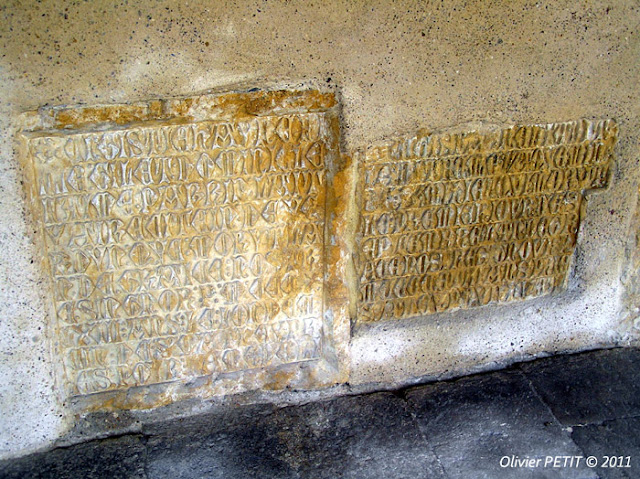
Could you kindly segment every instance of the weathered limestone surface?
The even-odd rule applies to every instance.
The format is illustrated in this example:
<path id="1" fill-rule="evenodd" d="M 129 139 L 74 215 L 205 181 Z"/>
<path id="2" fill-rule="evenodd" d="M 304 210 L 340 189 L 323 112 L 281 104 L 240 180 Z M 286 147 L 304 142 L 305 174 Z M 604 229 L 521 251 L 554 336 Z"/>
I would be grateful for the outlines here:
<path id="1" fill-rule="evenodd" d="M 134 431 L 148 421 L 251 402 L 304 402 L 321 397 L 461 375 L 551 353 L 635 343 L 640 332 L 636 241 L 640 145 L 640 61 L 640 7 L 635 0 L 606 2 L 452 0 L 444 3 L 382 0 L 340 2 L 164 1 L 156 2 L 48 2 L 10 0 L 0 5 L 0 408 L 0 456 L 23 454 L 62 438 L 67 442 L 114 432 Z M 619 127 L 607 187 L 591 192 L 574 185 L 567 189 L 566 218 L 573 226 L 579 204 L 578 229 L 566 228 L 564 253 L 543 256 L 572 257 L 547 284 L 525 301 L 482 301 L 468 295 L 438 309 L 393 310 L 393 320 L 361 321 L 358 309 L 361 275 L 379 274 L 361 261 L 357 219 L 375 213 L 364 211 L 361 160 L 396 139 L 477 132 L 483 138 L 518 125 L 561 125 L 583 119 L 592 125 L 609 118 Z M 135 157 L 143 133 L 247 125 L 259 118 L 268 126 L 284 118 L 300 118 L 302 139 L 312 118 L 325 125 L 324 188 L 308 197 L 309 211 L 294 215 L 297 227 L 309 228 L 325 200 L 323 243 L 307 236 L 306 245 L 292 245 L 280 260 L 269 250 L 271 260 L 293 267 L 285 273 L 264 267 L 260 279 L 284 278 L 313 303 L 284 341 L 271 327 L 273 341 L 261 341 L 258 325 L 187 331 L 185 339 L 214 333 L 227 338 L 224 349 L 203 342 L 202 355 L 193 343 L 165 341 L 178 329 L 198 325 L 174 305 L 191 298 L 194 312 L 212 308 L 204 302 L 219 298 L 218 311 L 235 308 L 249 318 L 244 302 L 269 303 L 269 285 L 255 300 L 242 281 L 258 279 L 257 270 L 242 269 L 245 260 L 264 246 L 252 245 L 225 267 L 248 277 L 225 282 L 199 275 L 211 294 L 222 282 L 238 284 L 209 296 L 194 286 L 198 237 L 212 237 L 205 215 L 185 224 L 180 205 L 199 201 L 191 193 L 204 186 L 193 151 Z M 74 176 L 85 148 L 54 150 L 55 164 L 72 175 L 42 184 L 50 192 L 23 192 L 34 184 L 27 175 L 47 174 L 47 167 L 26 170 L 19 164 L 38 165 L 27 145 L 81 144 L 80 139 L 93 145 L 87 164 L 106 164 L 92 179 L 117 177 L 116 165 L 150 165 L 131 171 L 131 188 L 116 183 L 102 190 L 87 174 Z M 108 296 L 127 303 L 133 316 L 108 318 L 85 338 L 86 324 L 64 322 L 92 318 L 99 293 L 89 291 L 111 272 L 120 274 Z M 256 225 L 229 228 L 219 248 L 243 235 L 291 235 L 282 215 L 269 227 L 260 209 Z M 146 174 L 163 181 L 164 161 L 166 176 L 177 163 L 184 164 L 192 189 L 143 184 Z M 158 236 L 166 224 L 167 231 L 182 230 L 184 259 L 172 261 Z M 146 361 L 127 351 L 144 342 L 157 354 Z M 323 268 L 296 263 L 297 252 L 322 258 Z M 96 215 L 108 204 L 119 215 L 106 224 Z M 80 248 L 77 222 L 97 244 Z M 118 232 L 126 252 L 100 243 Z M 398 197 L 379 207 L 403 210 L 408 198 Z M 227 144 L 221 129 L 219 152 L 247 151 Z M 167 207 L 164 218 L 153 212 L 153 195 Z M 233 194 L 247 194 L 252 187 L 231 181 Z M 105 259 L 128 265 L 125 270 L 108 270 Z M 277 145 L 302 145 L 306 140 L 279 139 Z M 384 274 L 397 275 L 401 264 L 394 260 Z M 211 260 L 227 258 L 214 242 Z M 191 289 L 177 284 L 178 273 L 192 281 Z M 278 297 L 273 303 L 286 309 L 290 297 Z M 124 210 L 149 202 L 146 213 Z M 126 337 L 119 347 L 103 339 Z M 220 170 L 215 181 L 231 179 Z M 527 281 L 542 281 L 527 270 Z M 116 140 L 130 135 L 123 149 Z M 126 320 L 133 329 L 117 329 Z M 274 322 L 286 322 L 281 311 Z M 263 354 L 250 347 L 263 344 Z M 141 224 L 141 217 L 158 223 Z"/>
<path id="2" fill-rule="evenodd" d="M 604 187 L 608 182 L 618 130 L 614 120 L 588 121 L 419 135 L 358 151 L 354 170 L 339 150 L 339 126 L 334 95 L 311 91 L 257 91 L 151 101 L 146 104 L 80 108 L 48 108 L 23 115 L 19 144 L 27 197 L 50 286 L 50 336 L 61 395 L 79 410 L 154 407 L 195 396 L 206 397 L 255 389 L 318 388 L 348 381 L 349 322 L 364 323 L 406 318 L 544 295 L 564 288 L 575 249 L 584 191 Z M 352 266 L 346 260 L 349 245 L 357 249 Z"/>
<path id="3" fill-rule="evenodd" d="M 546 125 L 517 126 L 484 133 L 473 131 L 456 133 L 424 134 L 368 149 L 360 153 L 361 209 L 358 232 L 359 258 L 359 288 L 358 321 L 366 322 L 396 319 L 540 296 L 564 288 L 575 248 L 584 190 L 605 187 L 609 176 L 617 134 L 616 122 L 608 121 L 584 121 Z"/>
<path id="4" fill-rule="evenodd" d="M 327 222 L 327 207 L 337 186 L 334 180 L 339 165 L 337 116 L 330 109 L 336 104 L 332 95 L 313 92 L 258 92 L 151 102 L 146 106 L 118 106 L 83 109 L 51 109 L 25 116 L 41 124 L 21 135 L 26 184 L 43 251 L 43 265 L 50 276 L 54 353 L 61 360 L 60 383 L 66 397 L 86 396 L 83 407 L 149 407 L 191 396 L 237 392 L 245 388 L 319 387 L 346 380 L 344 351 L 347 342 L 348 320 L 339 304 L 336 309 L 331 302 L 340 296 L 340 284 L 333 282 L 331 293 L 325 293 L 325 280 L 341 276 L 341 263 L 331 263 L 332 247 L 325 241 L 331 227 L 345 220 L 332 208 Z M 329 264 L 333 271 L 324 277 Z"/>

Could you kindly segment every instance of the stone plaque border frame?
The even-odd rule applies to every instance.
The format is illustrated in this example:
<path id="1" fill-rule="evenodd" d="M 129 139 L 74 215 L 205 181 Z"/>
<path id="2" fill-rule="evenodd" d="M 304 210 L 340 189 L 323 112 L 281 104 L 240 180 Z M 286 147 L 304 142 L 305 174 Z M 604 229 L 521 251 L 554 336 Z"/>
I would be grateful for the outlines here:
<path id="1" fill-rule="evenodd" d="M 432 131 L 421 128 L 414 133 L 390 138 L 356 150 L 353 155 L 356 181 L 354 197 L 358 214 L 354 243 L 355 304 L 353 313 L 358 327 L 391 321 L 422 319 L 434 315 L 480 308 L 491 305 L 503 305 L 562 293 L 566 291 L 574 264 L 580 225 L 585 216 L 586 198 L 590 192 L 608 189 L 613 167 L 618 135 L 618 125 L 615 119 L 583 119 L 553 123 L 491 124 L 472 124 Z M 389 314 L 379 319 L 373 319 L 373 314 L 362 314 L 362 273 L 364 263 L 401 258 L 402 254 L 366 260 L 362 244 L 366 237 L 361 230 L 365 213 L 391 216 L 397 211 L 389 207 L 367 210 L 366 206 L 367 196 L 365 176 L 368 168 L 378 165 L 390 165 L 395 161 L 400 163 L 445 162 L 449 159 L 477 156 L 485 159 L 502 152 L 519 153 L 523 151 L 561 150 L 575 148 L 576 157 L 592 157 L 588 166 L 601 173 L 590 182 L 585 180 L 573 189 L 567 188 L 554 194 L 570 192 L 576 196 L 575 229 L 566 234 L 570 251 L 564 253 L 568 259 L 552 288 L 540 293 L 525 294 L 504 300 L 492 299 L 472 305 L 459 304 L 452 307 L 435 308 L 431 311 L 417 307 L 415 311 L 401 315 Z M 408 189 L 417 184 L 418 173 L 413 173 L 405 181 L 391 184 L 388 189 Z M 440 207 L 444 209 L 457 205 L 454 201 L 421 205 L 414 208 L 422 211 Z M 384 304 L 415 299 L 410 296 L 391 296 L 369 302 Z M 401 277 L 390 274 L 376 277 L 376 281 L 392 281 Z M 406 237 L 421 232 L 419 228 L 395 234 Z M 515 244 L 513 240 L 495 241 L 490 246 Z M 482 201 L 510 200 L 518 197 L 505 196 Z M 490 179 L 493 175 L 483 174 L 470 179 Z M 446 182 L 469 181 L 466 177 L 445 180 Z M 402 197 L 398 211 L 404 211 L 405 196 Z M 406 274 L 413 279 L 420 279 L 421 273 Z M 460 253 L 473 247 L 455 246 Z M 442 268 L 444 272 L 456 274 L 456 269 Z M 446 230 L 449 226 L 436 226 L 432 229 Z M 426 183 L 436 184 L 441 181 L 428 179 Z M 543 172 L 552 171 L 545 166 L 538 170 Z M 523 167 L 523 173 L 508 173 L 508 175 L 524 174 L 528 171 Z M 532 129 L 539 133 L 539 138 L 531 134 Z M 483 222 L 475 221 L 467 225 L 474 226 Z M 521 281 L 540 279 L 534 276 Z M 591 152 L 582 151 L 583 146 Z M 423 252 L 431 253 L 426 247 Z M 466 205 L 473 200 L 465 200 Z"/>
<path id="2" fill-rule="evenodd" d="M 20 118 L 17 148 L 23 174 L 28 219 L 31 223 L 36 251 L 46 251 L 42 221 L 42 213 L 34 179 L 34 172 L 27 149 L 28 139 L 34 135 L 92 132 L 108 129 L 168 123 L 235 120 L 275 115 L 321 113 L 331 128 L 330 142 L 325 158 L 326 200 L 324 233 L 323 298 L 323 329 L 321 358 L 255 369 L 230 372 L 80 395 L 70 395 L 64 386 L 59 388 L 61 399 L 79 413 L 94 411 L 155 408 L 186 399 L 197 398 L 202 399 L 257 390 L 276 391 L 286 389 L 310 390 L 324 388 L 346 382 L 348 378 L 348 352 L 350 332 L 349 295 L 346 277 L 350 268 L 349 260 L 344 253 L 347 249 L 344 230 L 347 225 L 347 211 L 353 179 L 347 174 L 351 166 L 349 157 L 341 155 L 340 140 L 339 106 L 334 94 L 312 90 L 263 90 L 251 89 L 244 91 L 207 92 L 198 95 L 132 103 L 84 107 L 48 107 L 25 113 Z M 51 346 L 51 355 L 56 362 L 61 360 L 60 342 L 57 337 L 58 321 L 54 305 L 52 280 L 46 255 L 42 255 L 42 275 L 48 285 L 42 293 L 49 314 L 47 335 Z M 63 368 L 56 367 L 56 384 L 66 385 Z"/>

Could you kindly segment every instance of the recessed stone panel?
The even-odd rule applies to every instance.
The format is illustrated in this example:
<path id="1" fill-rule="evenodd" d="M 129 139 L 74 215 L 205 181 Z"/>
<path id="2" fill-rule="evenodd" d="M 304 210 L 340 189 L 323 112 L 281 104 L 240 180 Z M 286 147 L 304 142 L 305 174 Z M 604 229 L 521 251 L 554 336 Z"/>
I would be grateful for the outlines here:
<path id="1" fill-rule="evenodd" d="M 526 125 L 494 130 L 433 133 L 422 133 L 358 152 L 361 206 L 357 237 L 358 321 L 367 322 L 413 317 L 439 312 L 535 297 L 551 293 L 565 286 L 576 242 L 584 189 L 603 188 L 607 184 L 617 133 L 616 123 L 612 121 L 582 121 L 545 125 Z"/>
<path id="2" fill-rule="evenodd" d="M 154 385 L 162 399 L 144 400 L 146 406 L 193 394 L 233 392 L 252 387 L 319 386 L 341 378 L 335 332 L 341 320 L 325 322 L 325 314 L 335 315 L 325 291 L 325 265 L 333 255 L 325 240 L 333 226 L 326 221 L 327 193 L 337 170 L 337 128 L 332 96 L 316 93 L 264 92 L 152 102 L 129 115 L 131 107 L 51 111 L 48 120 L 52 128 L 24 133 L 23 150 L 29 181 L 30 203 L 40 230 L 45 265 L 51 280 L 52 328 L 65 391 L 70 396 L 122 392 Z"/>

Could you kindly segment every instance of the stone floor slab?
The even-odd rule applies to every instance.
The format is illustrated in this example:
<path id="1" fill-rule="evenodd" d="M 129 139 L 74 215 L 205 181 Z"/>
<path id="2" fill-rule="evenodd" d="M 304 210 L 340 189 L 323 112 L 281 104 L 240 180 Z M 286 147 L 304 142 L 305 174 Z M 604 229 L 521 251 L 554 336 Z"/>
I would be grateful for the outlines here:
<path id="1" fill-rule="evenodd" d="M 632 394 L 636 389 L 638 349 L 623 349 L 547 359 L 512 369 L 422 386 L 395 393 L 375 393 L 286 407 L 269 404 L 218 408 L 207 414 L 144 425 L 139 433 L 79 444 L 0 463 L 0 478 L 132 478 L 136 479 L 189 478 L 281 478 L 285 479 L 346 478 L 442 478 L 489 479 L 514 478 L 612 479 L 640 477 L 637 471 L 640 452 L 640 416 L 633 416 L 636 405 Z M 595 456 L 599 467 L 588 469 L 583 458 L 579 467 L 543 467 L 547 457 Z M 605 456 L 629 456 L 631 468 L 601 468 Z M 609 416 L 613 418 L 581 426 L 565 426 L 553 415 L 555 411 L 567 422 Z M 541 460 L 537 467 L 517 467 L 523 459 Z M 566 404 L 562 405 L 562 392 L 567 391 Z"/>
<path id="2" fill-rule="evenodd" d="M 621 417 L 640 416 L 640 349 L 614 349 L 569 356 L 557 356 L 522 365 L 522 369 L 536 390 L 551 409 L 556 418 L 563 424 L 568 426 L 597 423 Z"/>
<path id="3" fill-rule="evenodd" d="M 144 442 L 144 438 L 137 436 L 123 436 L 99 441 L 93 441 L 66 448 L 60 448 L 49 452 L 35 454 L 12 461 L 0 462 L 0 479 L 100 479 L 104 478 L 117 479 L 147 479 L 144 468 L 146 454 Z"/>
<path id="4" fill-rule="evenodd" d="M 152 426 L 145 430 L 150 436 L 148 443 L 148 465 L 149 477 L 158 478 L 225 478 L 255 477 L 261 474 L 265 477 L 292 477 L 288 465 L 280 459 L 282 448 L 279 442 L 267 428 L 268 418 L 275 408 L 266 406 L 252 406 L 223 414 L 210 414 Z"/>
<path id="5" fill-rule="evenodd" d="M 594 456 L 598 462 L 597 471 L 602 479 L 623 479 L 640 477 L 640 434 L 640 418 L 624 418 L 597 424 L 574 428 L 572 435 L 573 440 L 578 444 L 587 456 Z M 608 461 L 605 456 L 609 457 Z"/>
<path id="6" fill-rule="evenodd" d="M 406 408 L 404 401 L 388 392 L 358 397 L 348 397 L 296 407 L 288 407 L 265 414 L 256 409 L 254 417 L 247 422 L 247 415 L 235 418 L 223 425 L 201 423 L 195 427 L 183 427 L 177 435 L 174 428 L 149 440 L 149 476 L 155 478 L 190 478 L 201 477 L 230 479 L 251 477 L 272 478 L 397 478 L 416 477 L 441 478 L 445 477 L 432 450 L 424 440 Z"/>
<path id="7" fill-rule="evenodd" d="M 597 478 L 596 474 L 584 467 L 562 469 L 561 476 L 558 469 L 542 467 L 547 456 L 578 456 L 582 453 L 531 389 L 526 379 L 518 372 L 502 372 L 423 387 L 408 393 L 408 401 L 426 438 L 432 445 L 448 477 L 455 478 L 493 479 L 506 478 Z M 542 459 L 537 468 L 509 467 L 509 460 L 504 460 L 507 467 L 501 467 L 501 458 L 512 457 Z"/>

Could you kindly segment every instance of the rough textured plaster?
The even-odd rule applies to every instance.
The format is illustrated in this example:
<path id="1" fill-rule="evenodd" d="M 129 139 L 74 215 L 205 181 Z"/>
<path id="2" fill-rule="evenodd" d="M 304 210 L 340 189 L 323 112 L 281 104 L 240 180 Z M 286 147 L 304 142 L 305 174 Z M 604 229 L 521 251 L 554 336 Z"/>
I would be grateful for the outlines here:
<path id="1" fill-rule="evenodd" d="M 36 255 L 25 220 L 17 159 L 12 152 L 12 122 L 18 113 L 49 104 L 100 104 L 187 94 L 244 81 L 262 87 L 270 82 L 314 84 L 336 89 L 342 100 L 344 146 L 350 150 L 390 136 L 475 121 L 505 124 L 566 121 L 581 118 L 616 118 L 621 129 L 616 164 L 609 190 L 590 196 L 580 231 L 575 265 L 568 291 L 560 296 L 500 307 L 491 307 L 354 331 L 351 383 L 406 382 L 417 376 L 433 377 L 458 374 L 540 354 L 626 343 L 633 335 L 628 321 L 620 323 L 621 270 L 626 260 L 625 249 L 637 192 L 640 118 L 637 79 L 640 75 L 640 7 L 636 1 L 458 1 L 442 2 L 340 1 L 320 2 L 214 2 L 195 0 L 187 2 L 69 2 L 5 1 L 0 9 L 0 125 L 2 129 L 0 157 L 0 382 L 0 449 L 5 457 L 48 445 L 71 424 L 54 392 L 46 336 L 47 320 L 40 291 L 41 276 L 31 262 Z"/>

